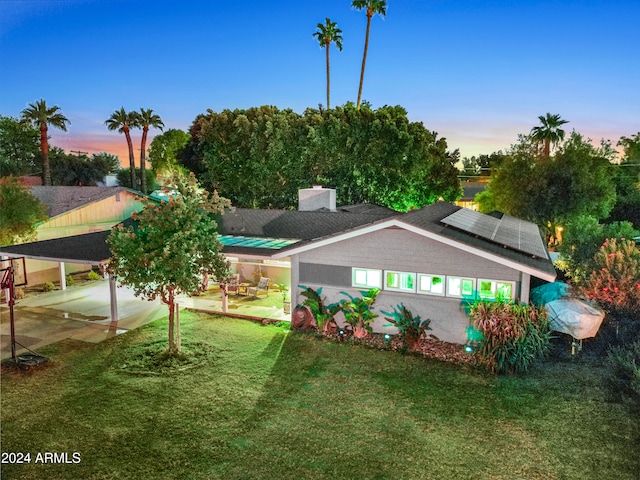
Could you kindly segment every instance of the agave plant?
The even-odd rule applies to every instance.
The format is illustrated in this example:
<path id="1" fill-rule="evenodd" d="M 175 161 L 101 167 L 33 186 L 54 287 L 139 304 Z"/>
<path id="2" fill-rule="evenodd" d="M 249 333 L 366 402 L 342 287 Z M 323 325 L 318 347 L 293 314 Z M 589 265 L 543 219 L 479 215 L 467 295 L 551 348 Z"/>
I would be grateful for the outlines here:
<path id="1" fill-rule="evenodd" d="M 362 338 L 372 331 L 371 322 L 379 315 L 372 310 L 372 306 L 376 298 L 380 292 L 380 288 L 373 288 L 367 291 L 361 291 L 362 297 L 354 297 L 345 291 L 341 293 L 347 296 L 350 300 L 343 300 L 339 303 L 345 317 L 346 322 L 350 325 L 355 338 Z"/>

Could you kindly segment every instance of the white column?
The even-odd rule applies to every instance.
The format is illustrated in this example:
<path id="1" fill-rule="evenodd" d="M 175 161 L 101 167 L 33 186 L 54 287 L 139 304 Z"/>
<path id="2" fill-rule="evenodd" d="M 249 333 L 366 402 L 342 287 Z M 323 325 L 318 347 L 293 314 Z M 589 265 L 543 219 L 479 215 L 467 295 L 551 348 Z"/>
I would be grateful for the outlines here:
<path id="1" fill-rule="evenodd" d="M 66 290 L 66 279 L 65 266 L 64 262 L 59 262 L 59 278 L 60 286 L 61 290 Z"/>
<path id="2" fill-rule="evenodd" d="M 111 321 L 115 323 L 118 319 L 117 302 L 117 298 L 116 281 L 113 275 L 109 274 L 109 279 L 110 301 L 110 307 Z"/>
<path id="3" fill-rule="evenodd" d="M 291 301 L 292 313 L 294 307 L 300 303 L 298 299 L 299 297 L 299 257 L 297 254 L 290 257 L 291 269 L 290 279 L 291 285 Z"/>
<path id="4" fill-rule="evenodd" d="M 520 298 L 521 303 L 529 303 L 530 283 L 530 274 L 525 273 L 521 272 Z"/>

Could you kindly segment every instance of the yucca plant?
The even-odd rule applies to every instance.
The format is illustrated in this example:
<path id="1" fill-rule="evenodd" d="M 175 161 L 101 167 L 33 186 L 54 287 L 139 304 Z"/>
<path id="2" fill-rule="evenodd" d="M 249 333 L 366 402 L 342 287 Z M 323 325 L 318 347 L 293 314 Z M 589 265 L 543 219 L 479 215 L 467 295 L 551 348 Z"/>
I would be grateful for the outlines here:
<path id="1" fill-rule="evenodd" d="M 372 306 L 380 292 L 380 288 L 373 288 L 367 291 L 361 291 L 362 297 L 354 297 L 345 291 L 341 293 L 347 296 L 350 300 L 341 300 L 340 305 L 345 317 L 345 320 L 351 327 L 355 338 L 362 338 L 372 331 L 371 322 L 380 315 L 372 311 Z"/>
<path id="2" fill-rule="evenodd" d="M 483 338 L 476 353 L 481 360 L 492 373 L 519 373 L 527 371 L 530 365 L 548 352 L 550 339 L 550 330 L 546 310 L 542 307 L 526 305 L 503 301 L 490 302 L 485 300 L 478 300 L 470 306 L 470 316 L 473 327 L 481 333 Z"/>
<path id="3" fill-rule="evenodd" d="M 316 320 L 317 329 L 325 334 L 331 329 L 332 325 L 337 327 L 335 320 L 335 316 L 341 309 L 340 303 L 325 304 L 327 298 L 322 296 L 322 286 L 316 290 L 312 288 L 303 285 L 299 287 L 303 290 L 301 294 L 305 299 L 302 304 L 310 309 Z"/>
<path id="4" fill-rule="evenodd" d="M 412 312 L 405 307 L 403 303 L 395 306 L 393 312 L 382 312 L 385 316 L 398 330 L 398 334 L 403 343 L 403 349 L 412 349 L 415 345 L 426 333 L 426 331 L 431 330 L 430 326 L 430 319 L 422 320 L 420 316 L 413 316 Z"/>

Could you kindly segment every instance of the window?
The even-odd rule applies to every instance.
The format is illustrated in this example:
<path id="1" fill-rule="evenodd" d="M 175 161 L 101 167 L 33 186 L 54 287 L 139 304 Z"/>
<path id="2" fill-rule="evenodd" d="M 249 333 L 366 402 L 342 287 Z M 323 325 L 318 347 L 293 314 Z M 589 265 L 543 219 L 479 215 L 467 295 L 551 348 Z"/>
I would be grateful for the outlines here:
<path id="1" fill-rule="evenodd" d="M 498 298 L 509 300 L 513 298 L 514 288 L 513 282 L 495 281 L 493 280 L 479 279 L 479 294 L 480 298 L 491 300 Z"/>
<path id="2" fill-rule="evenodd" d="M 410 292 L 415 292 L 415 273 L 400 272 L 394 271 L 385 271 L 385 290 L 390 290 Z"/>
<path id="3" fill-rule="evenodd" d="M 445 275 L 418 274 L 418 293 L 444 296 L 445 292 Z"/>
<path id="4" fill-rule="evenodd" d="M 475 279 L 470 278 L 454 277 L 447 277 L 447 296 L 456 297 L 474 297 Z"/>
<path id="5" fill-rule="evenodd" d="M 352 286 L 356 287 L 369 288 L 382 288 L 382 271 L 380 270 L 361 268 L 352 268 Z"/>

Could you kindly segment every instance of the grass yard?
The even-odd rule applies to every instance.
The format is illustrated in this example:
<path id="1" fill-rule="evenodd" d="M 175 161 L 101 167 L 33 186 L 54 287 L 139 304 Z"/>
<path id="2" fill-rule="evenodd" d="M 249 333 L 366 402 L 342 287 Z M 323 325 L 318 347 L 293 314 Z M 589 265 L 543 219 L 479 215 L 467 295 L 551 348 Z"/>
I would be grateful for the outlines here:
<path id="1" fill-rule="evenodd" d="M 605 403 L 598 367 L 578 362 L 548 363 L 524 377 L 494 377 L 463 367 L 414 356 L 337 343 L 252 322 L 197 313 L 181 313 L 183 348 L 191 354 L 192 363 L 167 365 L 153 356 L 165 347 L 166 319 L 96 345 L 65 341 L 40 352 L 52 358 L 47 366 L 26 373 L 4 368 L 1 377 L 2 451 L 31 453 L 31 464 L 2 464 L 2 479 L 468 479 L 638 479 L 640 425 L 621 405 Z M 35 464 L 38 452 L 80 454 L 80 464 Z"/>

